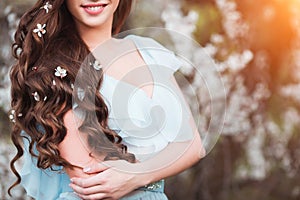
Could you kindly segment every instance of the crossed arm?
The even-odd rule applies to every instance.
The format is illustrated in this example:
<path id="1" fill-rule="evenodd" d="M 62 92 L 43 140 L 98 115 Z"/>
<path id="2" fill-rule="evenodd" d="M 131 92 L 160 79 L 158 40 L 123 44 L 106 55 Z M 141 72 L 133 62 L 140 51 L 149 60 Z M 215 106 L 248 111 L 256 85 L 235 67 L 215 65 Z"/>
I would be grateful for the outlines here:
<path id="1" fill-rule="evenodd" d="M 119 199 L 132 191 L 140 187 L 148 184 L 177 174 L 187 169 L 197 162 L 203 157 L 205 156 L 205 151 L 202 145 L 201 139 L 194 122 L 193 118 L 190 119 L 190 124 L 194 132 L 194 136 L 192 140 L 185 142 L 175 142 L 171 143 L 162 151 L 152 158 L 143 162 L 135 163 L 130 163 L 123 160 L 99 162 L 89 156 L 89 154 L 82 142 L 78 136 L 78 124 L 74 121 L 75 115 L 71 109 L 64 117 L 64 122 L 67 129 L 67 135 L 64 140 L 59 146 L 61 155 L 63 157 L 73 164 L 83 167 L 83 170 L 77 169 L 66 169 L 66 171 L 71 178 L 71 186 L 76 193 L 83 199 Z M 179 88 L 174 78 L 174 80 L 177 86 Z"/>

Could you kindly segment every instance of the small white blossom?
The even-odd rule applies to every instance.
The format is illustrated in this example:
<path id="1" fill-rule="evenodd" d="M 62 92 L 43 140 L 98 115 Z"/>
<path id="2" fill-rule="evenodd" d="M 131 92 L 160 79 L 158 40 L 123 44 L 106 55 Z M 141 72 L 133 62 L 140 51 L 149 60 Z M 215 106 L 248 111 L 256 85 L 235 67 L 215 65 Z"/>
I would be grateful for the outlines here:
<path id="1" fill-rule="evenodd" d="M 90 64 L 95 70 L 99 71 L 102 67 L 101 63 L 97 60 L 96 59 L 94 63 L 90 63 Z"/>
<path id="2" fill-rule="evenodd" d="M 14 123 L 16 122 L 15 119 L 15 110 L 11 110 L 9 116 L 10 121 Z"/>
<path id="3" fill-rule="evenodd" d="M 38 27 L 34 29 L 33 32 L 38 34 L 39 37 L 43 37 L 41 36 L 44 35 L 46 33 L 46 29 L 44 28 L 46 28 L 46 24 L 42 24 L 44 25 L 38 23 L 37 26 Z"/>
<path id="4" fill-rule="evenodd" d="M 52 10 L 52 6 L 49 2 L 45 2 L 47 3 L 39 9 L 45 9 L 46 13 L 48 13 L 51 8 Z"/>
<path id="5" fill-rule="evenodd" d="M 63 78 L 63 77 L 67 76 L 67 71 L 59 66 L 57 66 L 57 68 L 55 70 L 55 76 Z"/>
<path id="6" fill-rule="evenodd" d="M 40 101 L 40 94 L 39 96 L 38 92 L 35 92 L 32 94 L 36 102 L 37 100 L 37 102 Z"/>

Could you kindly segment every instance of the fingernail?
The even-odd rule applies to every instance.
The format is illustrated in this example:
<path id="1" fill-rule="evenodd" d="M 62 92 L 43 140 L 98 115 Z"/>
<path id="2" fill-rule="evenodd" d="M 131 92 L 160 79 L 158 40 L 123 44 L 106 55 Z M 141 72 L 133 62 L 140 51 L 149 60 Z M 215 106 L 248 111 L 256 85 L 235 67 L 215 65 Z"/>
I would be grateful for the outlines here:
<path id="1" fill-rule="evenodd" d="M 74 179 L 72 178 L 69 180 L 73 183 L 74 183 Z"/>
<path id="2" fill-rule="evenodd" d="M 87 167 L 83 169 L 83 172 L 88 172 L 92 169 L 89 167 Z"/>

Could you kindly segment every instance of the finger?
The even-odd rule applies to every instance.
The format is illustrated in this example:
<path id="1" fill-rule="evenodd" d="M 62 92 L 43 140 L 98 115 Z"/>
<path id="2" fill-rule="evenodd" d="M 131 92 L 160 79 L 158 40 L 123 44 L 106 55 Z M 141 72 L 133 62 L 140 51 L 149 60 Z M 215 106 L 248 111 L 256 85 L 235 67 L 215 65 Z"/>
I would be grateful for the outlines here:
<path id="1" fill-rule="evenodd" d="M 99 173 L 93 176 L 86 178 L 73 178 L 71 179 L 71 183 L 83 188 L 91 187 L 99 185 L 104 184 L 106 180 L 102 173 L 105 173 L 103 172 L 101 173 Z"/>
<path id="2" fill-rule="evenodd" d="M 133 167 L 132 163 L 127 162 L 129 161 L 121 160 L 111 160 L 107 161 L 104 161 L 98 164 L 101 164 L 108 167 L 109 168 L 117 170 L 122 170 L 120 171 L 124 170 L 128 171 L 129 170 Z"/>
<path id="3" fill-rule="evenodd" d="M 105 194 L 109 192 L 109 190 L 103 186 L 102 185 L 98 185 L 90 187 L 84 188 L 77 185 L 71 183 L 70 186 L 76 194 L 81 195 L 90 195 L 98 193 L 103 193 Z"/>
<path id="4" fill-rule="evenodd" d="M 107 164 L 103 163 L 98 163 L 90 166 L 86 166 L 88 167 L 83 168 L 83 172 L 89 174 L 99 173 L 108 169 L 109 168 L 111 167 Z"/>

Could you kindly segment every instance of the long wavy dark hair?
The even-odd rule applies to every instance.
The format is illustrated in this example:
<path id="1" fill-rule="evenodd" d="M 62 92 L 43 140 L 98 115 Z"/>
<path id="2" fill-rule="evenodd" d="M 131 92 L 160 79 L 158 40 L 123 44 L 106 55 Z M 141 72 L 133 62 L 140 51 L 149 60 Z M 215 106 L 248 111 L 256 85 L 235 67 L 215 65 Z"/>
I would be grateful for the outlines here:
<path id="1" fill-rule="evenodd" d="M 15 113 L 15 121 L 11 135 L 11 138 L 17 150 L 15 157 L 11 161 L 10 166 L 13 172 L 17 176 L 17 181 L 7 190 L 11 196 L 11 189 L 21 182 L 21 177 L 15 167 L 16 161 L 20 159 L 24 152 L 23 140 L 28 138 L 29 144 L 29 151 L 31 155 L 37 158 L 37 167 L 43 169 L 52 168 L 54 165 L 68 167 L 76 167 L 60 156 L 58 146 L 63 140 L 67 131 L 63 121 L 64 114 L 72 108 L 72 101 L 76 101 L 81 110 L 85 113 L 83 121 L 78 130 L 87 134 L 87 140 L 92 151 L 105 156 L 105 160 L 112 159 L 124 159 L 135 163 L 135 156 L 127 152 L 126 146 L 121 143 L 122 138 L 113 131 L 109 129 L 107 122 L 108 116 L 108 109 L 99 91 L 102 80 L 102 70 L 96 71 L 88 74 L 90 83 L 89 87 L 84 88 L 85 99 L 78 100 L 78 87 L 73 87 L 77 75 L 80 69 L 88 68 L 90 63 L 95 60 L 88 48 L 77 32 L 74 21 L 63 0 L 48 0 L 52 7 L 47 14 L 41 7 L 45 5 L 46 1 L 42 0 L 38 0 L 36 4 L 27 12 L 21 17 L 20 22 L 14 37 L 15 41 L 12 47 L 14 56 L 17 60 L 16 64 L 12 67 L 10 75 L 11 81 L 11 106 Z M 112 34 L 118 33 L 131 10 L 132 0 L 120 0 L 119 5 L 114 15 Z M 46 24 L 46 33 L 40 37 L 32 31 L 36 28 L 37 24 Z M 67 71 L 67 76 L 63 77 L 57 77 L 54 75 L 56 67 L 59 66 Z M 92 99 L 88 99 L 89 95 Z"/>

